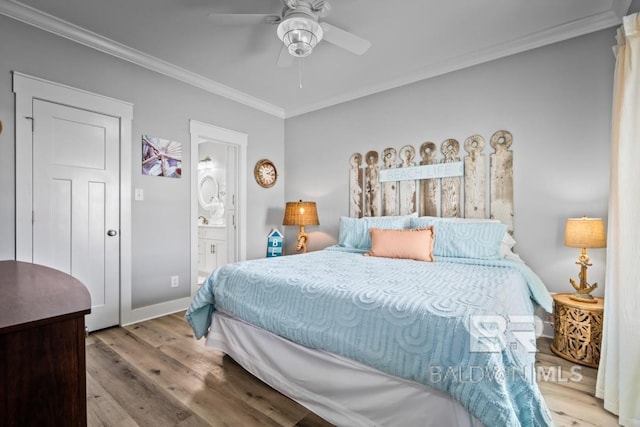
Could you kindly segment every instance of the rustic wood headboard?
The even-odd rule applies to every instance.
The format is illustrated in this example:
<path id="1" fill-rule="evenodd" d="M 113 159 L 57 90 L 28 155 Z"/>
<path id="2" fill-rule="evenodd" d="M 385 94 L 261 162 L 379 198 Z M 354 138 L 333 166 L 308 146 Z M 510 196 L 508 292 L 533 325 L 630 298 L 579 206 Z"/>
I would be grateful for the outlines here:
<path id="1" fill-rule="evenodd" d="M 378 151 L 370 151 L 365 154 L 355 153 L 350 158 L 349 197 L 349 216 L 354 217 L 391 215 L 403 215 L 417 212 L 421 216 L 484 218 L 497 219 L 508 225 L 509 232 L 513 233 L 513 152 L 509 149 L 513 142 L 511 133 L 502 129 L 492 135 L 490 141 L 493 152 L 489 156 L 489 168 L 484 154 L 485 140 L 481 135 L 472 135 L 465 140 L 464 149 L 467 153 L 461 161 L 459 141 L 447 138 L 440 146 L 441 160 L 435 142 L 426 142 L 421 145 L 419 151 L 422 160 L 416 165 L 416 149 L 410 145 L 405 145 L 398 151 L 394 148 L 385 148 L 379 156 Z"/>

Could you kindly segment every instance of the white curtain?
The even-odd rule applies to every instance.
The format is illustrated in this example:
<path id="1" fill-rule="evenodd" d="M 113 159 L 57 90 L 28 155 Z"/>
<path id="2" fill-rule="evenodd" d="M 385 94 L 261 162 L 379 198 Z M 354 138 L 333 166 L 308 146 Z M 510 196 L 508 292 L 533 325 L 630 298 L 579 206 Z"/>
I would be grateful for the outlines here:
<path id="1" fill-rule="evenodd" d="M 611 182 L 608 218 L 607 257 L 603 341 L 595 395 L 604 399 L 604 405 L 607 410 L 619 415 L 619 423 L 625 427 L 635 426 L 640 427 L 640 12 L 623 18 L 623 26 L 618 30 L 617 45 L 614 49 L 616 57 L 613 104 L 611 154 Z"/>

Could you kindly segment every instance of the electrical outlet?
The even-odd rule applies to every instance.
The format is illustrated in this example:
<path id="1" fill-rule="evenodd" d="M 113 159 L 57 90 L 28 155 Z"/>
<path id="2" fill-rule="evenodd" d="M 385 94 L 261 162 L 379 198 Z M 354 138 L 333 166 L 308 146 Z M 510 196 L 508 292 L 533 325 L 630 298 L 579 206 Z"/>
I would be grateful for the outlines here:
<path id="1" fill-rule="evenodd" d="M 171 276 L 171 286 L 172 288 L 179 287 L 179 276 Z"/>

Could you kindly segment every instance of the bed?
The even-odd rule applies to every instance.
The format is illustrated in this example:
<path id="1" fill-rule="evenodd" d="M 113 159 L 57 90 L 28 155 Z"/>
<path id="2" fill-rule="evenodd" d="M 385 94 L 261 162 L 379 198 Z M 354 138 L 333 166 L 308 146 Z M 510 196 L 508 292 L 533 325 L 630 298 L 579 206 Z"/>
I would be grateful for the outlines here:
<path id="1" fill-rule="evenodd" d="M 543 283 L 510 249 L 512 245 L 506 225 L 496 221 L 450 221 L 430 217 L 394 216 L 371 218 L 340 218 L 340 244 L 306 254 L 247 261 L 223 266 L 212 273 L 195 296 L 186 316 L 197 338 L 206 337 L 206 345 L 229 355 L 254 375 L 336 425 L 345 426 L 480 426 L 551 426 L 551 417 L 535 381 L 535 343 L 534 304 L 551 312 L 551 299 Z M 412 245 L 403 239 L 425 230 L 431 231 L 430 262 L 406 256 L 386 257 L 384 251 L 402 239 L 396 249 L 403 251 Z"/>

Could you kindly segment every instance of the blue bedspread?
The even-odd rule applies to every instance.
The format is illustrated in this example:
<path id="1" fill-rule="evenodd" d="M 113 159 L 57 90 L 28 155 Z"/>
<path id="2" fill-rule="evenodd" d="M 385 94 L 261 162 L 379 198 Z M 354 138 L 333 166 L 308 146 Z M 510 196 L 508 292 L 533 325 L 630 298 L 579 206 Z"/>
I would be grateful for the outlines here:
<path id="1" fill-rule="evenodd" d="M 537 277 L 522 262 L 440 259 L 433 263 L 405 260 L 365 257 L 361 254 L 329 249 L 301 255 L 256 260 L 226 265 L 213 272 L 195 296 L 186 316 L 198 339 L 207 334 L 213 311 L 221 310 L 299 344 L 341 355 L 396 376 L 415 381 L 449 393 L 486 426 L 547 426 L 552 424 L 548 410 L 535 381 L 534 354 L 508 330 L 502 337 L 504 342 L 491 351 L 471 351 L 478 332 L 469 326 L 476 315 L 498 315 L 506 319 L 511 315 L 531 315 L 533 310 L 530 298 L 535 298 L 541 306 L 550 311 L 550 297 Z"/>

